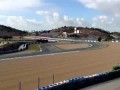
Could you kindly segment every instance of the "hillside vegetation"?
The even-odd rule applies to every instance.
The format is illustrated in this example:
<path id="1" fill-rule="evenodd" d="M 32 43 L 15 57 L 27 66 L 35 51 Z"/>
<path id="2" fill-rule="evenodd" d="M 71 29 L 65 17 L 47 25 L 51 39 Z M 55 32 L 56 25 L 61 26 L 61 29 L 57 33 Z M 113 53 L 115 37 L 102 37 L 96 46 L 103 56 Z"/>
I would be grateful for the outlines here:
<path id="1" fill-rule="evenodd" d="M 53 31 L 58 33 L 61 34 L 64 32 L 66 32 L 68 35 L 68 37 L 72 37 L 83 38 L 96 38 L 103 37 L 101 38 L 107 40 L 112 38 L 111 35 L 112 34 L 108 31 L 106 31 L 102 29 L 98 28 L 95 28 L 91 27 L 93 28 L 85 27 L 77 27 L 76 26 L 77 30 L 79 30 L 79 33 L 75 34 L 74 32 L 74 28 L 76 27 L 69 26 L 70 27 L 65 26 L 64 27 L 56 28 L 58 29 L 53 29 Z"/>
<path id="2" fill-rule="evenodd" d="M 7 36 L 16 36 L 25 35 L 29 32 L 26 31 L 23 31 L 10 27 L 2 25 L 0 25 L 0 37 Z"/>
<path id="3" fill-rule="evenodd" d="M 81 27 L 77 27 L 77 30 L 80 30 L 80 34 L 83 35 L 105 35 L 103 34 L 108 35 L 111 33 L 109 32 L 99 28 L 95 28 Z M 74 28 L 76 27 L 71 27 L 73 26 L 69 27 L 65 26 L 60 28 L 54 29 L 52 30 L 56 32 L 61 32 L 74 33 Z"/>

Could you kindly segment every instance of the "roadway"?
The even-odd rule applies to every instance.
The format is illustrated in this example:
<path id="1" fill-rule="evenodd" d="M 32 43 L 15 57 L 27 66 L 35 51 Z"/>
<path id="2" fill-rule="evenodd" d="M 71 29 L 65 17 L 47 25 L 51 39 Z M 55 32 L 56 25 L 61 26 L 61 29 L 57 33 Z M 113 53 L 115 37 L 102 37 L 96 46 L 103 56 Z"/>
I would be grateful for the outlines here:
<path id="1" fill-rule="evenodd" d="M 60 44 L 58 43 L 53 43 L 41 44 L 42 52 L 36 52 L 28 54 L 21 54 L 17 55 L 11 54 L 13 55 L 6 55 L 8 54 L 0 56 L 0 60 L 10 60 L 16 58 L 24 58 L 29 57 L 40 56 L 51 55 L 65 53 L 80 52 L 81 51 L 92 50 L 105 47 L 106 46 L 108 46 L 98 42 L 92 42 L 87 44 L 91 45 L 89 46 L 91 47 L 77 49 L 69 50 L 62 50 L 54 46 L 56 44 Z"/>

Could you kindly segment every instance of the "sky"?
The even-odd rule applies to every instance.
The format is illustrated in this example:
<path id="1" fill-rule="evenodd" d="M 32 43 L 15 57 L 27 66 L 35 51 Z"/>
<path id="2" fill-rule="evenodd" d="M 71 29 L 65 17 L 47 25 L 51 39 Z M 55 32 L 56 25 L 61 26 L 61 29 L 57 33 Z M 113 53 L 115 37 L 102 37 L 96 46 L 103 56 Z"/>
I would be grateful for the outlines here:
<path id="1" fill-rule="evenodd" d="M 116 31 L 120 32 L 120 0 L 0 0 L 0 24 L 8 26 L 22 30 L 26 30 L 30 31 L 34 30 L 38 31 L 43 30 L 49 30 L 60 27 L 65 26 L 86 27 L 90 27 L 101 28 L 108 31 L 112 32 Z"/>

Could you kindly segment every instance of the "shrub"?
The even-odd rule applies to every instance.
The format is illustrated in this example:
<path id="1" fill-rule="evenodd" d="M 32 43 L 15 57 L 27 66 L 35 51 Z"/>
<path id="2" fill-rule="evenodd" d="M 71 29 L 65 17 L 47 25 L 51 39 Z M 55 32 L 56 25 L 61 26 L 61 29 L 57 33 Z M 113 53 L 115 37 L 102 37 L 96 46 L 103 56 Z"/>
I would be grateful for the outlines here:
<path id="1" fill-rule="evenodd" d="M 115 66 L 113 68 L 113 72 L 115 70 L 119 70 L 120 69 L 120 65 Z"/>
<path id="2" fill-rule="evenodd" d="M 100 38 L 99 36 L 98 41 L 101 42 L 102 40 L 101 36 Z"/>

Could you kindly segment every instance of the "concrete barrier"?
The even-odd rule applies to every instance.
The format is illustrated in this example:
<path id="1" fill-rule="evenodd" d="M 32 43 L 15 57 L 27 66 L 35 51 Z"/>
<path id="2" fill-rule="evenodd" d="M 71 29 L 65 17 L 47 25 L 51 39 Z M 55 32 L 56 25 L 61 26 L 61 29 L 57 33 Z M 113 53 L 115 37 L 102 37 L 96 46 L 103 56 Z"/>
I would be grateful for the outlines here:
<path id="1" fill-rule="evenodd" d="M 2 51 L 0 51 L 0 55 L 5 54 L 7 54 L 17 52 L 25 50 L 28 48 L 28 44 L 26 43 L 21 45 L 17 48 L 12 50 Z"/>

